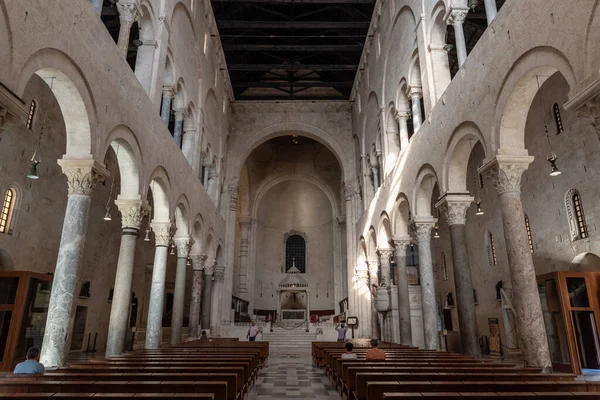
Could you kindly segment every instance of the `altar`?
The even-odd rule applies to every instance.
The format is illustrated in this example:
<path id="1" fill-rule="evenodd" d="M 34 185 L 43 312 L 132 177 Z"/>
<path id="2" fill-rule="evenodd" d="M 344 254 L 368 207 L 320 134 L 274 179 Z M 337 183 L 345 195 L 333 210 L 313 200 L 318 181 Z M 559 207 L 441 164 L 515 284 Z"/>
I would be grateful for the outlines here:
<path id="1" fill-rule="evenodd" d="M 277 294 L 277 306 L 276 323 L 283 325 L 296 325 L 306 323 L 306 331 L 309 332 L 310 314 L 310 291 L 308 282 L 300 275 L 298 270 L 292 267 L 278 285 Z"/>

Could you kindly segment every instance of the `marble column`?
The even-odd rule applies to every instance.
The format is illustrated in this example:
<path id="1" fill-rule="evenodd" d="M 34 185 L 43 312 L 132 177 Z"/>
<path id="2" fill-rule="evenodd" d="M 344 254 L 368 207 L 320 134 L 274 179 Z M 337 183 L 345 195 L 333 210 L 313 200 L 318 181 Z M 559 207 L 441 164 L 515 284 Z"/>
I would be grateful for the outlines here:
<path id="1" fill-rule="evenodd" d="M 191 297 L 189 315 L 189 338 L 199 338 L 200 334 L 200 316 L 202 292 L 202 276 L 204 267 L 204 263 L 207 258 L 205 254 L 191 254 L 190 256 L 193 272 Z"/>
<path id="2" fill-rule="evenodd" d="M 346 209 L 346 252 L 347 258 L 346 273 L 348 302 L 347 309 L 347 316 L 358 316 L 356 294 L 356 289 L 354 283 L 354 261 L 355 253 L 353 244 L 355 240 L 353 232 L 355 225 L 350 218 L 353 214 L 354 207 L 353 202 L 356 190 L 354 180 L 348 179 L 343 182 L 343 191 Z"/>
<path id="3" fill-rule="evenodd" d="M 485 9 L 487 22 L 489 26 L 495 18 L 497 14 L 497 7 L 496 0 L 484 0 Z"/>
<path id="4" fill-rule="evenodd" d="M 307 289 L 306 292 L 306 332 L 309 332 L 310 330 L 310 317 L 311 319 L 310 310 L 310 290 Z"/>
<path id="5" fill-rule="evenodd" d="M 239 218 L 240 234 L 240 242 L 239 255 L 240 259 L 239 272 L 239 283 L 238 294 L 240 298 L 248 300 L 248 264 L 249 244 L 250 246 L 249 237 L 250 229 L 253 221 L 251 217 L 245 216 Z"/>
<path id="6" fill-rule="evenodd" d="M 211 333 L 218 335 L 220 334 L 220 329 L 222 322 L 222 312 L 224 309 L 231 310 L 231 298 L 228 304 L 223 304 L 222 300 L 224 287 L 225 273 L 225 266 L 217 262 L 214 269 L 214 283 L 212 300 L 211 325 Z"/>
<path id="7" fill-rule="evenodd" d="M 40 360 L 47 367 L 60 367 L 64 365 L 71 337 L 73 310 L 73 299 L 76 293 L 83 254 L 91 201 L 91 194 L 97 182 L 105 180 L 109 175 L 108 171 L 100 164 L 91 159 L 83 160 L 74 159 L 70 160 L 59 159 L 58 163 L 67 177 L 68 189 L 68 198 L 51 293 Z"/>
<path id="8" fill-rule="evenodd" d="M 218 171 L 216 167 L 217 166 L 213 164 L 208 170 L 208 175 L 207 192 L 210 198 L 216 203 L 217 193 L 216 194 L 218 183 L 218 175 L 219 177 Z"/>
<path id="9" fill-rule="evenodd" d="M 410 91 L 410 95 L 412 102 L 412 109 L 413 131 L 415 133 L 417 133 L 422 125 L 423 119 L 421 107 L 422 90 L 421 87 L 413 87 Z"/>
<path id="10" fill-rule="evenodd" d="M 468 13 L 468 9 L 459 9 L 454 9 L 448 14 L 447 23 L 452 25 L 454 27 L 455 37 L 455 41 L 457 53 L 459 68 L 462 68 L 467 58 L 467 51 L 466 44 L 463 27 L 463 24 Z"/>
<path id="11" fill-rule="evenodd" d="M 174 242 L 177 247 L 177 258 L 175 284 L 173 302 L 173 308 L 171 326 L 171 335 L 170 342 L 172 346 L 180 343 L 182 338 L 182 331 L 184 310 L 187 264 L 189 251 L 192 241 L 189 237 L 175 237 Z"/>
<path id="12" fill-rule="evenodd" d="M 210 329 L 211 323 L 211 310 L 212 296 L 213 276 L 215 264 L 215 259 L 209 259 L 205 261 L 204 272 L 204 284 L 202 296 L 202 329 Z"/>
<path id="13" fill-rule="evenodd" d="M 174 94 L 172 86 L 164 86 L 163 89 L 162 96 L 161 117 L 167 127 L 168 127 L 170 118 L 172 100 Z"/>
<path id="14" fill-rule="evenodd" d="M 175 114 L 175 123 L 174 128 L 173 137 L 179 149 L 181 149 L 182 145 L 183 129 L 183 123 L 184 119 L 187 114 L 185 109 L 180 108 L 174 110 Z"/>
<path id="15" fill-rule="evenodd" d="M 102 12 L 103 2 L 103 0 L 92 0 L 90 1 L 95 12 L 100 16 Z"/>
<path id="16" fill-rule="evenodd" d="M 141 15 L 140 9 L 135 2 L 131 3 L 120 0 L 117 4 L 117 7 L 119 15 L 120 27 L 117 45 L 123 57 L 127 58 L 129 44 L 130 34 L 133 23 L 137 21 Z"/>
<path id="17" fill-rule="evenodd" d="M 362 263 L 354 270 L 356 297 L 356 309 L 359 320 L 359 337 L 367 337 L 370 335 L 371 327 L 371 292 L 369 286 L 369 272 L 368 267 Z"/>
<path id="18" fill-rule="evenodd" d="M 410 301 L 408 275 L 406 261 L 406 254 L 411 241 L 410 237 L 393 238 L 397 273 L 398 308 L 399 312 L 400 334 L 401 344 L 412 346 L 412 328 L 410 310 Z"/>
<path id="19" fill-rule="evenodd" d="M 478 326 L 469 258 L 466 229 L 466 212 L 475 199 L 467 194 L 463 195 L 446 194 L 436 205 L 444 214 L 449 225 L 451 244 L 456 297 L 456 305 L 458 313 L 462 352 L 464 356 L 479 357 L 480 352 Z"/>
<path id="20" fill-rule="evenodd" d="M 506 248 L 513 292 L 513 305 L 515 309 L 518 335 L 523 354 L 523 358 L 527 366 L 543 368 L 544 372 L 551 372 L 552 365 L 544 323 L 535 270 L 529 246 L 527 232 L 524 222 L 524 213 L 520 195 L 521 179 L 522 175 L 534 158 L 529 156 L 520 156 L 498 155 L 479 169 L 486 177 L 492 181 L 497 191 L 501 210 Z"/>
<path id="21" fill-rule="evenodd" d="M 415 237 L 417 241 L 419 258 L 419 262 L 420 284 L 422 296 L 423 328 L 424 327 L 425 348 L 429 350 L 439 350 L 438 325 L 436 296 L 432 262 L 431 247 L 431 232 L 437 221 L 437 218 L 427 217 L 415 217 L 411 223 Z"/>
<path id="22" fill-rule="evenodd" d="M 379 317 L 377 309 L 375 308 L 377 295 L 377 289 L 379 286 L 378 271 L 379 269 L 378 260 L 369 260 L 367 261 L 369 276 L 369 289 L 371 296 L 370 306 L 371 324 L 371 338 L 375 338 L 380 339 L 381 333 L 379 321 Z"/>
<path id="23" fill-rule="evenodd" d="M 121 213 L 122 236 L 116 272 L 111 310 L 109 321 L 107 341 L 105 355 L 107 357 L 119 355 L 123 353 L 127 333 L 132 287 L 135 251 L 137 239 L 139 235 L 142 220 L 149 212 L 149 206 L 141 200 L 134 200 L 118 199 L 113 201 Z"/>
<path id="24" fill-rule="evenodd" d="M 156 349 L 160 347 L 161 340 L 163 309 L 164 305 L 166 274 L 167 266 L 168 246 L 173 233 L 172 223 L 168 222 L 152 222 L 151 226 L 154 233 L 155 241 L 155 253 L 148 311 L 148 316 L 146 330 L 145 349 Z"/>
<path id="25" fill-rule="evenodd" d="M 405 151 L 408 146 L 409 140 L 407 121 L 409 117 L 409 112 L 396 112 L 395 117 L 398 122 L 399 126 L 400 148 L 401 152 Z"/>

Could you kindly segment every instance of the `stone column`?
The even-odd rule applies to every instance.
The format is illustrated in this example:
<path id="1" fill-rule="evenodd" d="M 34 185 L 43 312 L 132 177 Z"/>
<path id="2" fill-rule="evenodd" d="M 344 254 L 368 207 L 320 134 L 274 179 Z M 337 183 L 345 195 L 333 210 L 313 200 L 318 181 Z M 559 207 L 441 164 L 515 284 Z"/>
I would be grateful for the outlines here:
<path id="1" fill-rule="evenodd" d="M 391 271 L 390 262 L 390 258 L 392 254 L 393 250 L 390 248 L 378 248 L 377 252 L 379 256 L 379 262 L 381 270 L 381 275 L 383 280 L 382 285 L 389 287 L 392 285 Z"/>
<path id="2" fill-rule="evenodd" d="M 247 296 L 248 292 L 248 257 L 250 240 L 249 242 L 249 233 L 253 221 L 251 217 L 245 216 L 239 218 L 240 234 L 240 244 L 239 255 L 240 259 L 239 274 L 239 283 L 238 294 L 240 298 L 248 300 Z"/>
<path id="3" fill-rule="evenodd" d="M 103 0 L 91 0 L 91 3 L 94 10 L 99 16 L 101 15 L 102 11 L 103 4 Z"/>
<path id="4" fill-rule="evenodd" d="M 212 287 L 214 277 L 213 276 L 215 264 L 215 259 L 208 259 L 205 264 L 204 271 L 204 284 L 202 300 L 202 329 L 210 329 L 211 319 Z"/>
<path id="5" fill-rule="evenodd" d="M 141 14 L 140 8 L 134 2 L 130 3 L 121 0 L 117 3 L 117 7 L 119 14 L 120 27 L 117 45 L 123 57 L 127 58 L 128 49 L 131 29 L 134 22 L 135 22 L 140 18 Z"/>
<path id="6" fill-rule="evenodd" d="M 58 163 L 67 177 L 68 189 L 68 198 L 51 293 L 40 360 L 47 367 L 60 367 L 64 365 L 69 346 L 72 326 L 71 321 L 73 314 L 73 300 L 78 284 L 90 209 L 92 191 L 98 181 L 104 181 L 109 175 L 108 171 L 100 164 L 91 159 L 87 160 L 75 160 L 59 159 Z"/>
<path id="7" fill-rule="evenodd" d="M 349 216 L 353 216 L 353 201 L 356 189 L 354 180 L 348 179 L 343 182 L 343 191 L 346 208 L 346 232 L 347 270 L 347 291 L 348 297 L 347 316 L 358 316 L 356 293 L 354 282 L 354 268 L 355 264 L 353 261 L 355 256 L 354 247 L 355 240 L 353 232 L 355 225 Z"/>
<path id="8" fill-rule="evenodd" d="M 396 112 L 395 117 L 398 122 L 399 126 L 400 148 L 402 152 L 408 147 L 409 139 L 407 121 L 409 117 L 409 112 Z"/>
<path id="9" fill-rule="evenodd" d="M 417 133 L 422 125 L 423 117 L 422 118 L 421 105 L 422 91 L 421 87 L 413 87 L 410 91 L 410 95 L 412 102 L 412 110 L 413 128 L 413 132 Z"/>
<path id="10" fill-rule="evenodd" d="M 169 123 L 171 110 L 171 105 L 174 93 L 173 92 L 173 88 L 170 86 L 164 86 L 163 89 L 162 96 L 161 117 L 167 127 Z"/>
<path id="11" fill-rule="evenodd" d="M 457 53 L 459 68 L 462 68 L 467 58 L 467 52 L 466 43 L 464 35 L 463 24 L 469 10 L 467 9 L 454 8 L 448 15 L 447 19 L 447 23 L 452 25 L 454 27 L 455 37 L 455 41 Z"/>
<path id="12" fill-rule="evenodd" d="M 223 304 L 222 302 L 224 286 L 225 272 L 225 266 L 221 264 L 217 263 L 214 269 L 214 284 L 212 300 L 211 323 L 211 332 L 217 335 L 220 335 L 220 330 L 222 318 L 222 310 L 225 309 L 229 310 L 231 307 L 231 299 L 229 300 L 229 304 Z"/>
<path id="13" fill-rule="evenodd" d="M 183 127 L 183 123 L 184 119 L 187 114 L 185 109 L 180 108 L 174 110 L 175 114 L 175 123 L 174 128 L 173 137 L 179 149 L 182 147 Z"/>
<path id="14" fill-rule="evenodd" d="M 191 294 L 189 318 L 189 334 L 191 338 L 198 338 L 200 335 L 200 316 L 202 293 L 202 277 L 204 266 L 207 256 L 204 254 L 190 254 L 193 272 L 192 290 Z"/>
<path id="15" fill-rule="evenodd" d="M 215 165 L 211 165 L 208 170 L 208 175 L 207 192 L 210 198 L 216 203 L 217 193 L 216 194 L 218 183 L 218 175 L 219 177 L 218 171 Z"/>
<path id="16" fill-rule="evenodd" d="M 307 299 L 306 304 L 306 332 L 309 332 L 310 328 L 310 317 L 311 319 L 310 312 L 310 290 L 307 289 L 306 292 Z"/>
<path id="17" fill-rule="evenodd" d="M 375 304 L 377 296 L 377 289 L 379 285 L 378 274 L 379 265 L 377 260 L 369 260 L 367 261 L 369 276 L 369 289 L 371 296 L 370 308 L 371 322 L 371 337 L 374 338 L 380 339 L 381 335 L 378 312 L 375 307 Z"/>
<path id="18" fill-rule="evenodd" d="M 174 292 L 172 317 L 171 326 L 171 336 L 170 341 L 171 345 L 175 345 L 181 342 L 181 334 L 183 323 L 184 306 L 185 296 L 186 277 L 187 263 L 189 251 L 192 241 L 189 237 L 176 237 L 174 241 L 177 248 L 177 259 L 175 285 Z"/>
<path id="19" fill-rule="evenodd" d="M 519 342 L 522 348 L 524 361 L 527 366 L 540 367 L 546 372 L 551 372 L 552 365 L 544 323 L 540 299 L 537 286 L 536 274 L 529 246 L 525 224 L 523 208 L 520 196 L 520 187 L 522 175 L 534 158 L 529 156 L 518 156 L 498 155 L 480 168 L 481 172 L 493 182 L 498 194 L 503 222 L 503 227 L 513 292 L 513 305 L 515 309 Z"/>
<path id="20" fill-rule="evenodd" d="M 397 274 L 398 307 L 399 311 L 400 332 L 401 344 L 412 346 L 412 330 L 410 310 L 410 301 L 408 277 L 406 262 L 406 254 L 407 250 L 410 245 L 410 237 L 404 237 L 402 238 L 394 238 L 394 249 L 396 262 Z"/>
<path id="21" fill-rule="evenodd" d="M 172 224 L 169 222 L 152 222 L 151 226 L 154 233 L 155 241 L 155 253 L 148 311 L 148 317 L 146 329 L 145 349 L 155 349 L 160 348 L 162 328 L 162 321 L 164 302 L 168 250 L 168 246 L 173 233 Z"/>
<path id="22" fill-rule="evenodd" d="M 412 227 L 417 241 L 419 256 L 420 285 L 422 296 L 423 324 L 424 328 L 425 346 L 427 350 L 439 350 L 437 307 L 436 300 L 435 283 L 432 264 L 431 245 L 431 232 L 437 221 L 437 218 L 427 217 L 415 217 L 412 222 Z"/>
<path id="23" fill-rule="evenodd" d="M 369 336 L 371 328 L 371 292 L 369 286 L 369 274 L 368 267 L 362 263 L 353 271 L 356 283 L 355 285 L 356 295 L 356 308 L 359 319 L 359 333 L 360 337 L 365 337 Z"/>
<path id="24" fill-rule="evenodd" d="M 446 194 L 436 205 L 445 215 L 449 226 L 452 251 L 453 266 L 456 296 L 462 351 L 463 355 L 474 357 L 480 357 L 478 325 L 474 299 L 466 232 L 466 213 L 475 198 L 468 195 L 456 195 Z"/>
<path id="25" fill-rule="evenodd" d="M 484 0 L 485 9 L 487 21 L 488 25 L 490 25 L 495 18 L 497 14 L 497 9 L 496 0 Z"/>
<path id="26" fill-rule="evenodd" d="M 113 298 L 108 328 L 108 334 L 105 355 L 107 357 L 119 355 L 123 353 L 128 325 L 128 319 L 130 307 L 136 242 L 139 236 L 141 221 L 149 212 L 149 206 L 140 200 L 134 200 L 116 199 L 115 204 L 121 212 L 122 235 L 114 286 Z"/>
<path id="27" fill-rule="evenodd" d="M 373 195 L 376 192 L 380 185 L 380 179 L 379 162 L 377 156 L 375 156 L 370 158 L 369 163 L 373 179 Z"/>
<path id="28" fill-rule="evenodd" d="M 276 322 L 282 323 L 281 322 L 281 291 L 279 290 L 276 291 L 277 296 L 276 315 Z"/>

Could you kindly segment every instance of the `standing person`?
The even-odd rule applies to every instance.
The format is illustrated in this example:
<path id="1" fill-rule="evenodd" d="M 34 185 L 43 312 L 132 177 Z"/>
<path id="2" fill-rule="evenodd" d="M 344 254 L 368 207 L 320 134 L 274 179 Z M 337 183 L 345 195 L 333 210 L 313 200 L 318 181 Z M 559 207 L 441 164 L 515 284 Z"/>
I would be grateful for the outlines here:
<path id="1" fill-rule="evenodd" d="M 371 339 L 370 343 L 372 348 L 367 352 L 365 357 L 366 361 L 382 361 L 386 360 L 386 356 L 385 352 L 378 347 L 379 343 L 378 339 Z"/>
<path id="2" fill-rule="evenodd" d="M 338 333 L 338 336 L 337 341 L 340 342 L 346 342 L 346 333 L 348 329 L 345 325 L 346 324 L 342 322 L 340 326 L 339 324 L 335 329 Z"/>
<path id="3" fill-rule="evenodd" d="M 39 348 L 32 347 L 27 350 L 26 360 L 18 364 L 17 365 L 14 370 L 14 374 L 45 374 L 45 369 L 44 365 L 38 362 L 40 352 Z"/>
<path id="4" fill-rule="evenodd" d="M 252 324 L 247 333 L 247 338 L 248 338 L 250 342 L 254 342 L 259 331 L 257 326 L 255 322 L 252 322 Z"/>
<path id="5" fill-rule="evenodd" d="M 353 343 L 349 342 L 348 341 L 345 345 L 345 347 L 346 351 L 341 355 L 341 360 L 357 359 L 357 355 L 351 351 L 353 351 Z"/>

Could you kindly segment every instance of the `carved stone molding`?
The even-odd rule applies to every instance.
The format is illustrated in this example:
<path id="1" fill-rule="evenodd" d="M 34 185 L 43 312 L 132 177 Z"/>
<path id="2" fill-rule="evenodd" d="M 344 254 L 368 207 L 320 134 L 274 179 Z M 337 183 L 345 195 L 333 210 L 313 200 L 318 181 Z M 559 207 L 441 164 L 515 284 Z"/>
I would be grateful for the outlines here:
<path id="1" fill-rule="evenodd" d="M 168 19 L 166 15 L 160 15 L 159 18 L 160 21 L 164 24 L 165 28 L 169 34 L 170 36 L 172 33 L 172 31 L 170 26 L 168 22 Z"/>
<path id="2" fill-rule="evenodd" d="M 221 265 L 215 265 L 214 270 L 214 277 L 215 281 L 220 281 L 220 282 L 224 281 L 225 275 L 225 266 Z"/>
<path id="3" fill-rule="evenodd" d="M 121 220 L 122 228 L 128 228 L 139 229 L 141 225 L 143 218 L 150 214 L 151 208 L 147 202 L 140 200 L 118 199 L 114 201 L 114 202 L 121 214 Z"/>
<path id="4" fill-rule="evenodd" d="M 411 112 L 409 111 L 396 111 L 394 114 L 394 119 L 397 121 L 403 120 L 407 120 L 410 118 L 411 114 Z"/>
<path id="5" fill-rule="evenodd" d="M 369 277 L 369 273 L 368 270 L 362 269 L 355 269 L 355 280 L 357 284 L 358 287 L 361 287 L 368 286 Z"/>
<path id="6" fill-rule="evenodd" d="M 236 211 L 237 209 L 237 205 L 239 193 L 239 180 L 235 179 L 230 182 L 227 189 L 228 189 L 229 199 L 229 210 L 232 211 Z M 209 176 L 210 178 L 210 173 Z"/>
<path id="7" fill-rule="evenodd" d="M 216 261 L 214 258 L 210 258 L 205 261 L 204 268 L 204 274 L 207 275 L 213 275 L 213 274 L 215 270 L 215 265 Z"/>
<path id="8" fill-rule="evenodd" d="M 351 201 L 353 196 L 355 195 L 355 183 L 353 179 L 348 179 L 343 182 L 343 187 L 344 197 L 345 201 Z"/>
<path id="9" fill-rule="evenodd" d="M 456 8 L 451 8 L 447 13 L 445 17 L 446 19 L 447 24 L 450 24 L 454 26 L 461 25 L 463 24 L 465 20 L 468 13 L 468 9 Z"/>
<path id="10" fill-rule="evenodd" d="M 143 10 L 134 2 L 127 2 L 119 1 L 117 4 L 117 8 L 119 15 L 119 19 L 122 24 L 126 24 L 130 25 L 139 20 L 143 14 Z"/>
<path id="11" fill-rule="evenodd" d="M 526 171 L 530 163 L 533 161 L 534 157 L 530 156 L 503 156 L 499 155 L 479 168 L 479 172 L 483 174 L 485 178 L 491 181 L 499 194 L 511 192 L 520 192 L 520 187 L 522 174 Z"/>
<path id="12" fill-rule="evenodd" d="M 443 212 L 449 225 L 462 225 L 466 224 L 466 212 L 474 200 L 472 196 L 467 194 L 463 195 L 445 195 L 436 203 L 436 207 L 442 212 Z"/>
<path id="13" fill-rule="evenodd" d="M 104 182 L 110 175 L 109 171 L 101 164 L 91 159 L 64 159 L 64 158 L 57 161 L 67 178 L 68 188 L 68 195 L 84 195 L 89 196 L 98 182 Z"/>

